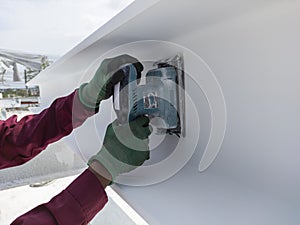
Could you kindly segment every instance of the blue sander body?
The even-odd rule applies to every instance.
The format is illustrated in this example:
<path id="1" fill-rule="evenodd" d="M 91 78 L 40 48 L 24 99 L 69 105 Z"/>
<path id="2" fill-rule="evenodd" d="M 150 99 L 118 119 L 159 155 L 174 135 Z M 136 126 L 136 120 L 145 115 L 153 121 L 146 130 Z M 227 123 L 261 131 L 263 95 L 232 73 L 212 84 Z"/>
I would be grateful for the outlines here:
<path id="1" fill-rule="evenodd" d="M 156 134 L 174 134 L 178 136 L 183 135 L 184 109 L 184 76 L 182 63 L 179 67 L 173 64 L 165 62 L 161 62 L 156 64 L 156 68 L 148 70 L 144 78 L 140 81 L 136 68 L 131 64 L 125 66 L 122 69 L 125 75 L 123 80 L 119 84 L 115 86 L 114 99 L 114 109 L 117 115 L 118 121 L 121 125 L 142 115 L 148 116 L 153 125 L 156 129 Z M 181 58 L 177 59 L 181 64 Z"/>

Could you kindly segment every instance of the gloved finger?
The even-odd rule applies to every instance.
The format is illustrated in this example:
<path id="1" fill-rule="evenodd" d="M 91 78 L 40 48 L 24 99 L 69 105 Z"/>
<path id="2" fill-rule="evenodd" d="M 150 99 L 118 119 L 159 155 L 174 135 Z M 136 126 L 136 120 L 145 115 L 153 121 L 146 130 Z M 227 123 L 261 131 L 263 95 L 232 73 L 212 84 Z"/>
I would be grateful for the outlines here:
<path id="1" fill-rule="evenodd" d="M 141 79 L 142 73 L 141 73 L 143 70 L 144 69 L 142 64 L 139 62 L 135 63 L 132 64 L 135 66 L 137 74 L 137 83 L 139 86 Z"/>
<path id="2" fill-rule="evenodd" d="M 137 78 L 138 82 L 139 83 L 141 76 L 141 72 L 142 72 L 144 68 L 142 64 L 142 63 L 139 62 L 138 59 L 135 58 L 129 55 L 121 55 L 111 59 L 108 65 L 109 67 L 108 71 L 112 73 L 115 73 L 115 71 L 119 70 L 119 69 L 127 64 L 133 64 L 136 69 L 137 74 Z"/>
<path id="3" fill-rule="evenodd" d="M 146 128 L 145 126 L 143 132 L 145 134 L 144 139 L 149 137 L 151 134 L 153 129 L 152 128 L 149 124 Z"/>
<path id="4" fill-rule="evenodd" d="M 125 73 L 123 69 L 118 69 L 117 71 L 113 71 L 109 74 L 113 74 L 108 78 L 108 84 L 113 86 L 117 84 L 119 82 L 125 77 Z M 132 64 L 135 66 L 137 75 L 136 77 L 137 77 L 136 79 L 139 85 L 142 74 L 143 66 L 140 62 Z"/>
<path id="5" fill-rule="evenodd" d="M 132 64 L 135 66 L 135 67 L 138 73 L 141 73 L 142 72 L 144 68 L 142 64 L 138 61 L 138 62 Z"/>
<path id="6" fill-rule="evenodd" d="M 109 80 L 109 82 L 108 83 L 113 85 L 113 86 L 115 85 L 123 79 L 125 75 L 124 71 L 121 69 L 120 69 L 114 73 Z"/>
<path id="7" fill-rule="evenodd" d="M 135 66 L 137 74 L 137 79 L 136 77 L 137 83 L 139 85 L 141 80 L 142 72 L 144 68 L 142 64 L 139 62 L 135 63 L 132 64 Z"/>
<path id="8" fill-rule="evenodd" d="M 129 55 L 125 54 L 123 55 L 121 55 L 114 58 L 111 58 L 110 62 L 108 63 L 108 67 L 109 71 L 115 71 L 119 69 L 124 65 L 129 64 L 133 64 L 139 72 L 143 70 L 143 65 L 135 58 Z"/>
<path id="9" fill-rule="evenodd" d="M 130 122 L 131 126 L 138 127 L 143 127 L 148 126 L 150 121 L 148 117 L 144 115 L 141 115 Z"/>
<path id="10" fill-rule="evenodd" d="M 150 158 L 150 152 L 149 150 L 145 151 L 140 151 L 132 150 L 130 155 L 128 157 L 128 164 L 132 165 L 133 166 L 141 166 L 144 162 Z"/>
<path id="11" fill-rule="evenodd" d="M 136 137 L 140 139 L 144 139 L 148 138 L 152 131 L 149 125 L 149 118 L 145 116 L 141 116 L 130 122 L 130 126 L 131 130 Z"/>

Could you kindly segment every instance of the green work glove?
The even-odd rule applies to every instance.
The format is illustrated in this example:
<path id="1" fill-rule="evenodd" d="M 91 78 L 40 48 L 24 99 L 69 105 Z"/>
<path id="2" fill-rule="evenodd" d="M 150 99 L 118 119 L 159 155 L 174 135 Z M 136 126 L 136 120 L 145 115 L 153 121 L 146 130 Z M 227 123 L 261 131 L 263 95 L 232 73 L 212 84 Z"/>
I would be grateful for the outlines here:
<path id="1" fill-rule="evenodd" d="M 136 67 L 138 74 L 143 70 L 143 66 L 137 59 L 132 57 L 128 55 L 121 55 L 116 57 L 103 60 L 100 66 L 97 70 L 94 76 L 89 83 L 85 83 L 80 86 L 79 91 L 79 98 L 82 103 L 87 107 L 93 109 L 98 108 L 101 101 L 107 99 L 112 96 L 114 90 L 114 86 L 123 79 L 124 75 L 123 70 L 120 69 L 127 64 L 132 64 Z"/>
<path id="2" fill-rule="evenodd" d="M 124 125 L 118 125 L 116 120 L 109 125 L 106 132 L 102 148 L 98 153 L 89 160 L 88 165 L 91 165 L 95 160 L 102 164 L 110 174 L 113 182 L 117 176 L 124 173 L 129 172 L 142 165 L 149 157 L 149 140 L 148 138 L 151 133 L 149 125 L 149 120 L 146 116 L 142 116 Z"/>

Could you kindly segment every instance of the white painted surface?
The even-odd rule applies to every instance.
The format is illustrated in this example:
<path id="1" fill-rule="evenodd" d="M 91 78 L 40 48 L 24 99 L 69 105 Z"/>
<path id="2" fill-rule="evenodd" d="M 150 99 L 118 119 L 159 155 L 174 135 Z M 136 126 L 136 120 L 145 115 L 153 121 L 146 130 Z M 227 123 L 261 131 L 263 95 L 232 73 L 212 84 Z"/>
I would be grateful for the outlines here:
<path id="1" fill-rule="evenodd" d="M 117 191 L 151 224 L 171 224 L 242 225 L 281 224 L 298 225 L 300 221 L 299 211 L 300 207 L 300 165 L 299 161 L 300 131 L 300 75 L 299 59 L 300 55 L 300 2 L 296 0 L 281 1 L 277 0 L 235 0 L 223 1 L 219 0 L 179 1 L 163 0 L 159 1 L 137 1 L 48 69 L 35 82 L 43 86 L 42 98 L 49 102 L 56 97 L 70 92 L 82 82 L 88 80 L 101 59 L 119 53 L 130 53 L 142 60 L 151 60 L 168 55 L 178 50 L 163 42 L 143 49 L 136 44 L 127 44 L 136 41 L 152 40 L 169 41 L 189 49 L 200 56 L 213 71 L 219 83 L 225 98 L 227 113 L 227 124 L 225 138 L 216 161 L 203 173 L 198 172 L 199 162 L 208 140 L 211 128 L 211 115 L 207 102 L 211 97 L 206 98 L 193 84 L 197 83 L 202 84 L 201 75 L 207 73 L 200 64 L 199 74 L 192 72 L 186 88 L 197 111 L 200 120 L 195 125 L 191 122 L 187 129 L 192 134 L 196 135 L 201 124 L 200 134 L 195 153 L 186 166 L 170 179 L 161 183 L 145 187 L 134 187 L 120 186 Z M 98 150 L 103 133 L 103 126 L 112 119 L 111 102 L 106 102 L 101 107 L 101 112 L 74 133 L 73 139 L 65 140 L 67 144 L 86 159 Z M 197 71 L 198 65 L 193 60 L 186 57 L 186 70 Z M 183 156 L 188 161 L 191 147 L 190 142 L 186 142 L 181 148 Z M 152 153 L 152 161 L 169 151 L 165 146 Z M 195 119 L 187 116 L 188 121 Z"/>

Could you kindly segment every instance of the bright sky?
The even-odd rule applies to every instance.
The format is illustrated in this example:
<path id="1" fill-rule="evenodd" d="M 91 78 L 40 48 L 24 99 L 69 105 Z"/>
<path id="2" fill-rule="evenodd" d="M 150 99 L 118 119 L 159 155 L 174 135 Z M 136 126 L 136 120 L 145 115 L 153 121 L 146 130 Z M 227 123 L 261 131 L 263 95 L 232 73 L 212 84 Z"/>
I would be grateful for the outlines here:
<path id="1" fill-rule="evenodd" d="M 64 54 L 79 43 L 129 4 L 135 0 L 62 0 L 1 0 L 0 29 L 0 49 L 8 49 L 48 55 L 59 56 Z"/>

